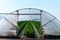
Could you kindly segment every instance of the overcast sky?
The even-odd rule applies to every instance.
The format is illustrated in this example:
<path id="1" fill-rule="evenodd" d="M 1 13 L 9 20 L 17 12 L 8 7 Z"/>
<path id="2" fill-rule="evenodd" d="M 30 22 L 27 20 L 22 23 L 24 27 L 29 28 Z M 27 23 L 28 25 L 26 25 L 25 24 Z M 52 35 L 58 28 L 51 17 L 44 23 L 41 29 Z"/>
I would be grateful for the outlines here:
<path id="1" fill-rule="evenodd" d="M 36 8 L 41 9 L 48 12 L 49 13 L 57 17 L 58 18 L 60 18 L 60 0 L 0 0 L 0 13 L 9 13 L 16 10 L 24 8 Z"/>

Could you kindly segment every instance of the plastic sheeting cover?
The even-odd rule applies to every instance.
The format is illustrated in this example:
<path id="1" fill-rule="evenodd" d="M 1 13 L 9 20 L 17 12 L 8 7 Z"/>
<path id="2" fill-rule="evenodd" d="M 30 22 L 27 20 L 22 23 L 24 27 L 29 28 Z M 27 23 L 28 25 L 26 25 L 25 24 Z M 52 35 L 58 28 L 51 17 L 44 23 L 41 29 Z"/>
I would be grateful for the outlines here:
<path id="1" fill-rule="evenodd" d="M 60 22 L 55 17 L 48 13 L 42 10 L 42 12 L 40 10 L 37 9 L 29 9 L 27 8 L 27 9 L 22 9 L 22 10 L 19 10 L 19 14 L 41 14 L 40 16 L 36 16 L 36 15 L 33 16 L 34 15 L 30 16 L 29 15 L 27 16 L 27 15 L 24 16 L 24 15 L 23 16 L 22 15 L 19 15 L 20 17 L 18 21 L 20 20 L 21 22 L 23 20 L 29 19 L 29 20 L 32 19 L 32 20 L 37 20 L 37 21 L 40 20 L 41 21 L 41 26 L 42 26 L 45 35 L 46 34 L 46 35 L 60 35 L 60 31 L 59 30 L 60 30 Z M 16 30 L 11 30 L 11 28 L 14 28 L 14 26 L 19 26 L 17 25 L 17 15 L 8 15 L 8 16 L 5 16 L 5 18 L 2 19 L 2 20 L 0 21 L 0 35 L 8 35 L 12 33 L 12 34 L 15 34 L 16 33 Z M 16 14 L 16 11 L 15 11 L 15 14 Z M 5 20 L 7 19 L 8 21 Z M 14 12 L 12 12 L 13 14 Z M 32 17 L 34 17 L 34 19 Z M 10 21 L 8 22 L 8 21 Z M 23 18 L 23 19 L 22 19 Z M 13 24 L 13 25 L 12 25 Z M 3 32 L 2 32 L 3 31 Z"/>
<path id="2" fill-rule="evenodd" d="M 10 35 L 14 36 L 12 35 L 16 36 L 16 27 L 14 26 L 17 26 L 17 19 L 15 15 L 5 15 L 7 16 L 3 16 L 5 17 L 1 19 L 0 22 L 0 36 L 7 36 L 9 35 L 12 36 Z M 14 25 L 13 26 L 13 24 L 14 24 Z"/>

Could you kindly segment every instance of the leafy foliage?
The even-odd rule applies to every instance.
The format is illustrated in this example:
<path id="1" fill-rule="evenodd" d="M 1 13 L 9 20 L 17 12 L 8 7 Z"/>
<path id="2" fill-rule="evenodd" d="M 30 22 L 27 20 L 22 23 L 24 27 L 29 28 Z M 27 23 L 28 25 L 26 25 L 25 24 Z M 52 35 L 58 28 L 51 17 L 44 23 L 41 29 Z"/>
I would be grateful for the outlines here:
<path id="1" fill-rule="evenodd" d="M 23 29 L 26 26 L 26 29 L 24 30 L 24 36 L 28 37 L 28 38 L 34 38 L 35 37 L 35 33 L 33 27 L 32 27 L 32 23 L 34 24 L 39 34 L 41 35 L 41 27 L 40 27 L 41 23 L 36 21 L 21 21 L 21 22 L 18 22 L 18 35 Z M 33 22 L 31 23 L 31 22 Z"/>
<path id="2" fill-rule="evenodd" d="M 32 37 L 32 38 L 36 37 L 34 35 L 34 31 L 31 23 L 30 21 L 27 25 L 27 27 L 24 34 L 25 35 L 30 38 Z"/>

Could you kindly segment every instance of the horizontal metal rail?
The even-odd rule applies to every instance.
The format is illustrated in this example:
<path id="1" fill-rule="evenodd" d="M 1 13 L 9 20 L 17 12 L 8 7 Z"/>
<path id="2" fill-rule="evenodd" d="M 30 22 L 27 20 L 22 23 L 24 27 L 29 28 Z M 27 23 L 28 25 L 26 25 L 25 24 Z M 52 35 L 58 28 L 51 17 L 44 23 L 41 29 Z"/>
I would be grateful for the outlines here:
<path id="1" fill-rule="evenodd" d="M 19 13 L 20 14 L 14 13 L 9 14 L 11 13 L 0 13 L 0 14 L 5 15 L 42 15 L 40 14 L 36 14 L 38 13 L 33 14 L 29 13 L 30 14 L 23 13 L 25 14 Z"/>

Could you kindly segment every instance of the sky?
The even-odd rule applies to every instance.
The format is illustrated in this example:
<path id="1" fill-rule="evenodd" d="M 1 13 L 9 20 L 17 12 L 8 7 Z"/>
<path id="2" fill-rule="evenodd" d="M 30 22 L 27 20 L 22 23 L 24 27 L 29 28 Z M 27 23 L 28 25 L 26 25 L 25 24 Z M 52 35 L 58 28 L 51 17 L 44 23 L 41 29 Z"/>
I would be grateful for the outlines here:
<path id="1" fill-rule="evenodd" d="M 16 10 L 24 8 L 35 8 L 43 10 L 53 15 L 59 19 L 60 21 L 60 0 L 0 0 L 0 13 L 9 13 Z"/>

